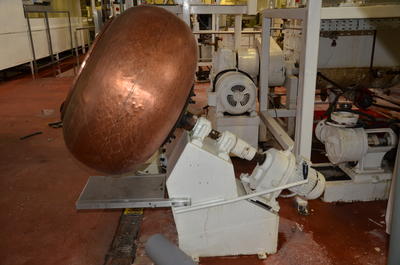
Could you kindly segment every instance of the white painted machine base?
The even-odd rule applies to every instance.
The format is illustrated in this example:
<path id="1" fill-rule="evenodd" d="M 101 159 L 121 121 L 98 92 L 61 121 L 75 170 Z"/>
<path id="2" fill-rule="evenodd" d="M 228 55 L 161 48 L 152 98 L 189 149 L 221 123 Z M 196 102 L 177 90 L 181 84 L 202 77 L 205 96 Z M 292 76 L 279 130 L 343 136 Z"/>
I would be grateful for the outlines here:
<path id="1" fill-rule="evenodd" d="M 376 183 L 386 180 L 391 180 L 392 176 L 392 172 L 391 171 L 387 169 L 383 169 L 372 171 L 368 171 L 356 172 L 353 168 L 349 167 L 344 164 L 340 164 L 342 165 L 339 165 L 340 169 L 348 175 L 354 182 L 359 183 L 367 182 Z"/>
<path id="2" fill-rule="evenodd" d="M 278 215 L 273 214 L 255 205 L 248 201 L 240 201 L 233 204 L 219 206 L 208 209 L 202 209 L 194 212 L 180 213 L 174 213 L 175 222 L 177 227 L 179 242 L 179 247 L 187 254 L 194 258 L 201 257 L 227 256 L 236 255 L 251 255 L 255 254 L 260 256 L 275 253 L 277 249 L 277 236 L 279 220 Z"/>
<path id="3" fill-rule="evenodd" d="M 391 174 L 390 172 L 362 174 L 357 174 L 351 169 L 344 166 L 340 166 L 344 173 L 348 175 L 351 179 L 349 180 L 344 180 L 326 181 L 325 191 L 321 199 L 325 202 L 344 202 L 367 201 L 384 200 L 388 198 L 391 184 Z M 317 167 L 318 169 L 318 165 L 313 165 Z"/>
<path id="4" fill-rule="evenodd" d="M 238 116 L 228 116 L 218 117 L 215 111 L 215 107 L 210 107 L 208 115 L 208 119 L 212 122 L 212 127 L 221 132 L 225 131 L 229 131 L 236 135 L 240 138 L 247 142 L 257 149 L 258 147 L 258 137 L 259 133 L 260 119 L 258 115 L 254 116 L 248 116 L 244 115 Z"/>
<path id="5" fill-rule="evenodd" d="M 178 233 L 179 247 L 187 254 L 195 259 L 199 257 L 255 254 L 261 257 L 276 252 L 277 246 L 279 216 L 268 211 L 246 200 L 233 203 L 186 212 L 177 212 L 181 207 L 172 207 Z M 226 160 L 219 157 L 215 141 L 206 138 L 201 148 L 190 141 L 190 137 L 185 133 L 176 139 L 176 145 L 168 157 L 167 187 L 169 198 L 191 197 L 192 206 L 213 201 L 236 198 L 245 194 L 242 184 L 235 177 L 234 170 L 230 159 Z"/>
<path id="6" fill-rule="evenodd" d="M 351 180 L 344 180 L 342 181 L 327 181 L 325 191 L 322 200 L 325 202 L 343 202 L 366 201 L 383 200 L 388 198 L 390 187 L 391 180 L 387 180 L 375 183 L 369 182 L 360 183 L 356 183 Z"/>

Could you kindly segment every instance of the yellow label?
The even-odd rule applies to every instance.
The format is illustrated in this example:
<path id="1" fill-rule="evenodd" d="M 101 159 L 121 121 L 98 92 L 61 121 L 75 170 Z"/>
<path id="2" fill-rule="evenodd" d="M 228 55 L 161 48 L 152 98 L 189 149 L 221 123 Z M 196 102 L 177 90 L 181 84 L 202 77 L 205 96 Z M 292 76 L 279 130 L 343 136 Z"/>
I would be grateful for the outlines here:
<path id="1" fill-rule="evenodd" d="M 143 208 L 126 208 L 124 211 L 124 215 L 143 215 Z"/>

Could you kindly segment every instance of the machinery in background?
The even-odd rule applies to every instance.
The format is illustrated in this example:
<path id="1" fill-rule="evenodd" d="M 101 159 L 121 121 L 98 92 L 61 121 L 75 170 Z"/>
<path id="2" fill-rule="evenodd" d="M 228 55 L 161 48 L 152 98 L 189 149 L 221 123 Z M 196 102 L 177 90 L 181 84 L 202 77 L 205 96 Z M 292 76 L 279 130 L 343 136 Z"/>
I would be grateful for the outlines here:
<path id="1" fill-rule="evenodd" d="M 260 119 L 257 113 L 257 90 L 260 60 L 259 49 L 255 48 L 247 48 L 241 47 L 237 51 L 226 48 L 219 48 L 213 59 L 213 65 L 211 75 L 211 85 L 208 93 L 209 117 L 215 128 L 221 131 L 228 130 L 233 132 L 248 142 L 254 147 L 258 146 Z M 270 42 L 270 53 L 269 84 L 273 86 L 283 85 L 285 78 L 285 71 L 282 50 L 275 41 L 271 37 Z"/>
<path id="2" fill-rule="evenodd" d="M 316 136 L 325 146 L 327 156 L 332 164 L 336 165 L 350 178 L 345 180 L 339 180 L 327 181 L 326 188 L 323 198 L 325 202 L 343 201 L 347 202 L 356 201 L 368 201 L 388 198 L 392 174 L 392 170 L 383 164 L 383 159 L 385 154 L 397 145 L 397 137 L 393 130 L 389 128 L 369 129 L 364 129 L 358 121 L 359 115 L 350 112 L 338 111 L 330 114 L 330 119 L 326 119 L 319 122 L 315 131 Z"/>

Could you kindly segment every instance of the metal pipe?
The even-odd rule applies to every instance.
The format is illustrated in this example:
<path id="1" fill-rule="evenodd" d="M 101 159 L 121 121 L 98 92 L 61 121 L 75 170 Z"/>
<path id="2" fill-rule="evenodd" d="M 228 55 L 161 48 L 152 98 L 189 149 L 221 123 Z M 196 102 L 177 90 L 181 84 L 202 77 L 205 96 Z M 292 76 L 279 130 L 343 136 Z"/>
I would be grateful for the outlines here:
<path id="1" fill-rule="evenodd" d="M 269 69 L 270 58 L 269 54 L 270 48 L 270 38 L 271 34 L 270 30 L 271 26 L 271 18 L 263 17 L 262 28 L 262 36 L 260 60 L 259 91 L 259 107 L 260 111 L 266 111 L 268 108 L 269 80 L 268 73 L 269 73 L 268 69 Z"/>
<path id="2" fill-rule="evenodd" d="M 391 222 L 390 227 L 391 225 L 390 241 L 388 259 L 388 265 L 396 265 L 400 264 L 400 253 L 398 250 L 398 245 L 400 241 L 400 183 L 399 179 L 400 167 L 400 142 L 399 142 L 397 151 L 395 167 L 393 174 L 393 179 L 396 178 L 396 181 L 394 181 L 394 188 L 391 190 L 394 192 L 393 201 L 392 215 Z"/>
<path id="3" fill-rule="evenodd" d="M 79 69 L 80 63 L 79 58 L 78 43 L 77 38 L 78 40 L 78 31 L 75 31 L 75 35 L 76 43 L 75 50 L 76 64 Z"/>
<path id="4" fill-rule="evenodd" d="M 176 209 L 175 212 L 176 214 L 183 213 L 198 210 L 208 208 L 230 204 L 235 203 L 239 201 L 251 199 L 255 197 L 263 196 L 274 192 L 279 191 L 301 185 L 308 183 L 308 179 L 300 181 L 296 182 L 287 184 L 282 186 L 254 193 L 228 200 L 217 201 L 201 203 L 202 204 L 195 204 L 191 206 L 187 207 L 181 207 Z"/>
<path id="5" fill-rule="evenodd" d="M 73 57 L 74 54 L 74 45 L 73 40 L 72 25 L 71 20 L 70 13 L 68 10 L 66 13 L 68 18 L 69 26 L 70 43 L 71 47 L 71 53 Z M 77 42 L 75 44 L 77 47 Z"/>
<path id="6" fill-rule="evenodd" d="M 374 30 L 373 38 L 372 49 L 371 53 L 370 66 L 370 72 L 373 68 L 374 58 L 375 52 L 376 40 L 377 32 L 378 31 Z"/>
<path id="7" fill-rule="evenodd" d="M 235 34 L 235 31 L 227 31 L 209 30 L 201 30 L 199 31 L 193 31 L 193 34 Z M 241 31 L 241 34 L 261 34 L 261 31 Z"/>
<path id="8" fill-rule="evenodd" d="M 146 253 L 154 263 L 156 265 L 197 265 L 191 258 L 175 245 L 168 241 L 162 234 L 157 234 L 150 237 L 147 241 L 145 245 L 145 249 Z"/>
<path id="9" fill-rule="evenodd" d="M 193 31 L 193 34 L 235 34 L 235 31 L 227 30 L 229 31 L 211 30 L 202 30 L 198 31 Z M 301 28 L 297 28 L 279 27 L 270 27 L 269 31 L 282 30 L 288 29 L 297 30 L 302 30 Z M 241 31 L 241 34 L 260 34 L 263 32 L 261 31 Z"/>
<path id="10" fill-rule="evenodd" d="M 90 29 L 95 29 L 95 27 L 93 26 L 90 26 L 86 27 L 79 27 L 75 28 L 76 44 L 76 50 L 78 50 L 78 43 L 77 38 L 78 31 L 86 30 L 86 36 L 88 41 L 88 45 L 89 49 L 91 45 L 90 36 Z M 83 34 L 81 34 L 83 46 L 82 44 L 82 53 L 85 54 L 86 52 L 86 46 Z M 80 65 L 79 59 L 77 59 L 79 63 L 78 64 L 79 67 Z"/>
<path id="11" fill-rule="evenodd" d="M 31 46 L 32 53 L 33 65 L 34 72 L 33 76 L 34 80 L 38 74 L 38 71 L 36 57 L 34 45 L 32 34 L 32 33 L 29 16 L 29 12 L 26 11 L 24 6 L 24 10 L 25 16 L 27 20 L 28 32 L 30 34 L 28 34 Z"/>
<path id="12" fill-rule="evenodd" d="M 54 55 L 53 51 L 51 35 L 49 23 L 48 17 L 48 13 L 47 12 L 43 12 L 45 16 L 46 34 L 47 32 L 48 43 L 50 55 L 52 66 L 53 72 L 54 74 Z M 58 64 L 58 59 L 57 62 Z M 58 66 L 59 68 L 59 63 Z"/>
<path id="13" fill-rule="evenodd" d="M 242 15 L 236 15 L 235 17 L 234 40 L 234 46 L 237 52 L 241 45 L 241 41 L 242 23 Z"/>

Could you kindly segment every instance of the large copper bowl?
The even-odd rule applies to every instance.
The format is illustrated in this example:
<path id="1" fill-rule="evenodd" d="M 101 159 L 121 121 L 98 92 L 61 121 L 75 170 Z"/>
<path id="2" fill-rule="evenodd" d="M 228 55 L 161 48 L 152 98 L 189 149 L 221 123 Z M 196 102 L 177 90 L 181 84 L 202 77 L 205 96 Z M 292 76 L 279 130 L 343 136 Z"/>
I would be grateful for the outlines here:
<path id="1" fill-rule="evenodd" d="M 175 15 L 161 8 L 148 6 L 141 6 L 128 9 L 110 23 L 98 37 L 83 65 L 75 81 L 62 110 L 64 137 L 67 147 L 76 158 L 87 166 L 109 174 L 119 174 L 134 170 L 140 164 L 145 162 L 162 144 L 176 123 L 188 97 L 193 83 L 197 60 L 196 42 L 189 27 Z"/>

